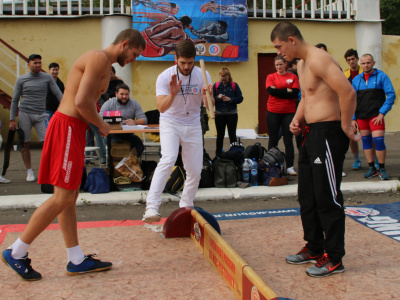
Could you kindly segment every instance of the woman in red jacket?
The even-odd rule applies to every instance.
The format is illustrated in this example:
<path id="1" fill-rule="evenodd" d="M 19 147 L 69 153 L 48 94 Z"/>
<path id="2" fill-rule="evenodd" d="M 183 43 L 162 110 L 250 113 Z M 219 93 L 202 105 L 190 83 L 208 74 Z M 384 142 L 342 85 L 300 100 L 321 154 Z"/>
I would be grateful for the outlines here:
<path id="1" fill-rule="evenodd" d="M 294 116 L 296 109 L 296 102 L 300 89 L 298 79 L 296 75 L 286 72 L 286 61 L 282 56 L 278 55 L 274 61 L 277 72 L 267 76 L 266 85 L 267 90 L 270 95 L 267 104 L 267 113 L 266 120 L 269 131 L 269 140 L 268 149 L 270 149 L 277 146 L 279 141 L 279 132 L 281 127 L 282 129 L 283 137 L 285 148 L 287 171 L 289 175 L 297 175 L 293 167 L 294 163 L 294 156 L 293 135 L 289 129 L 289 126 Z"/>

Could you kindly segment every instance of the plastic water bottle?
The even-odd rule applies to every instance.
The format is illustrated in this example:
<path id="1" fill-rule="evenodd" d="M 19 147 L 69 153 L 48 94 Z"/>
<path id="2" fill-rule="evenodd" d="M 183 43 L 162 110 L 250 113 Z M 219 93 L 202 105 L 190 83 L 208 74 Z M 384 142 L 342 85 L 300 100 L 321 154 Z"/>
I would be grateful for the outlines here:
<path id="1" fill-rule="evenodd" d="M 258 164 L 255 158 L 254 157 L 252 162 L 251 169 L 251 186 L 258 186 Z"/>
<path id="2" fill-rule="evenodd" d="M 248 183 L 250 183 L 250 170 L 251 168 L 249 163 L 247 159 L 245 159 L 243 166 L 243 182 Z"/>

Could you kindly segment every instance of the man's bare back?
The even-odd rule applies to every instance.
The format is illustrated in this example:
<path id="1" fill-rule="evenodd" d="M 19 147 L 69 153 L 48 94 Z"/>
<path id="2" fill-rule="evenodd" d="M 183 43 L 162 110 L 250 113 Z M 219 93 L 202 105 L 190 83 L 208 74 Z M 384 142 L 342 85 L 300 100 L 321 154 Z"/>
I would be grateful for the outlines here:
<path id="1" fill-rule="evenodd" d="M 61 103 L 58 109 L 61 113 L 92 123 L 98 127 L 104 127 L 102 119 L 98 114 L 94 114 L 91 116 L 83 115 L 78 108 L 79 107 L 84 106 L 88 108 L 91 106 L 93 112 L 96 112 L 96 103 L 101 95 L 107 90 L 110 76 L 111 63 L 105 52 L 102 50 L 91 50 L 82 55 L 74 64 L 68 76 L 65 92 Z"/>

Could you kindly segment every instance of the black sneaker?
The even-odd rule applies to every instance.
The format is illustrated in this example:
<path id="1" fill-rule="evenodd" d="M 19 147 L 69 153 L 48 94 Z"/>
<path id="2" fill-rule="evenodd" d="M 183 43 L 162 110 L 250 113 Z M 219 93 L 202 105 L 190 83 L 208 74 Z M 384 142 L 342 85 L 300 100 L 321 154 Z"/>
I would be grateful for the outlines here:
<path id="1" fill-rule="evenodd" d="M 305 246 L 295 255 L 290 255 L 286 257 L 286 261 L 291 264 L 297 264 L 312 263 L 316 263 L 323 255 L 323 253 L 315 253 L 310 250 L 307 246 Z"/>
<path id="2" fill-rule="evenodd" d="M 42 275 L 36 271 L 31 267 L 31 259 L 27 258 L 28 254 L 27 254 L 23 257 L 19 259 L 14 259 L 11 254 L 12 250 L 13 249 L 9 248 L 5 250 L 4 250 L 2 254 L 2 261 L 12 269 L 25 280 L 29 281 L 33 281 L 42 279 Z"/>
<path id="3" fill-rule="evenodd" d="M 325 253 L 317 262 L 315 265 L 307 269 L 306 272 L 309 276 L 316 277 L 323 277 L 331 275 L 335 273 L 340 273 L 345 271 L 345 269 L 341 261 L 337 261 L 339 262 L 333 260 Z"/>
<path id="4" fill-rule="evenodd" d="M 67 265 L 67 274 L 70 275 L 75 275 L 87 273 L 92 272 L 98 272 L 105 271 L 111 268 L 113 263 L 109 262 L 103 262 L 99 260 L 94 258 L 94 257 L 98 256 L 95 254 L 91 254 L 86 256 L 85 257 L 83 261 L 80 264 L 76 265 L 71 262 L 70 261 Z"/>

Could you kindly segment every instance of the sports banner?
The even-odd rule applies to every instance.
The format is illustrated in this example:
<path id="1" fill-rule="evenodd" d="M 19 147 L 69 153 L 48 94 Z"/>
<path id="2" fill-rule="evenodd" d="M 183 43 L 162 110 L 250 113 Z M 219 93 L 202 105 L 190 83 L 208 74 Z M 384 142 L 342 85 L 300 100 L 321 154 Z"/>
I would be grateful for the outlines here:
<path id="1" fill-rule="evenodd" d="M 171 2 L 159 0 L 132 0 L 133 27 L 141 32 L 146 41 L 146 48 L 138 60 L 173 61 L 176 47 L 179 42 L 186 39 L 191 40 L 195 43 L 198 57 L 208 61 L 223 62 L 248 61 L 248 22 L 246 0 L 175 0 Z"/>

